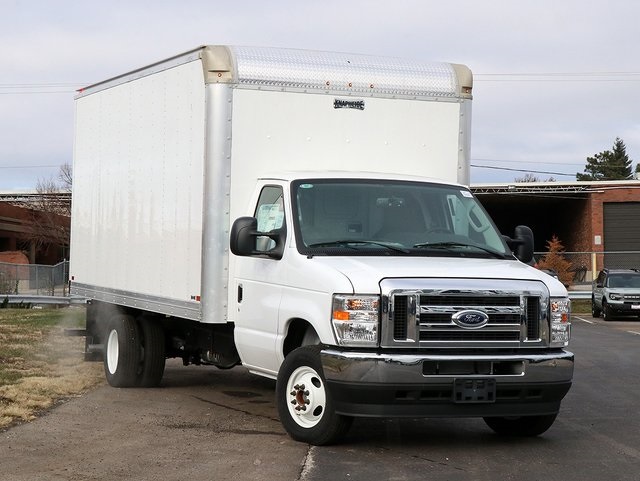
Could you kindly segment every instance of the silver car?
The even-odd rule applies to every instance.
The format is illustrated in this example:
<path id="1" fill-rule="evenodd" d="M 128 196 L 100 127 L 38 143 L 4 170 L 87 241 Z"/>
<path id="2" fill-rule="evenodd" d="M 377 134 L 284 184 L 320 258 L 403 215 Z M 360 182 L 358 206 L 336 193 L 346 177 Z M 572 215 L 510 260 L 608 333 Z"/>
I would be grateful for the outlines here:
<path id="1" fill-rule="evenodd" d="M 604 269 L 599 274 L 593 284 L 592 293 L 592 313 L 593 317 L 598 317 L 603 316 L 604 320 L 612 320 L 612 318 L 619 316 L 633 316 L 640 317 L 640 270 L 636 269 Z"/>

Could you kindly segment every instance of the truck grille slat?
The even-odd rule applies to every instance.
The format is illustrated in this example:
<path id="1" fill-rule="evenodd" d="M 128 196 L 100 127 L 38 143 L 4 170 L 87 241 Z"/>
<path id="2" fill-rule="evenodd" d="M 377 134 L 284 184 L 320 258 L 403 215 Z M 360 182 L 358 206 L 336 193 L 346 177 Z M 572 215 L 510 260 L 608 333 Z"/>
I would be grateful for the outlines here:
<path id="1" fill-rule="evenodd" d="M 427 316 L 421 316 L 421 324 L 423 324 L 423 319 L 425 319 L 424 325 L 454 325 L 451 319 L 451 315 L 458 311 L 464 309 L 457 309 L 445 314 L 431 314 Z M 489 325 L 502 324 L 514 324 L 519 326 L 521 323 L 521 318 L 520 314 L 490 314 L 489 319 Z"/>
<path id="2" fill-rule="evenodd" d="M 397 296 L 394 303 L 394 339 L 407 339 L 407 302 L 408 300 L 407 296 Z"/>
<path id="3" fill-rule="evenodd" d="M 490 341 L 519 341 L 520 337 L 519 332 L 507 332 L 481 331 L 477 332 L 471 331 L 430 331 L 428 332 L 420 331 L 420 341 L 437 341 L 448 342 L 455 341 L 462 342 L 477 341 L 481 342 Z"/>
<path id="4" fill-rule="evenodd" d="M 496 347 L 513 348 L 525 345 L 541 345 L 545 333 L 543 321 L 547 316 L 548 296 L 543 288 L 526 281 L 526 289 L 516 294 L 510 281 L 487 281 L 488 285 L 497 284 L 502 288 L 489 290 L 485 286 L 476 290 L 470 289 L 461 282 L 463 288 L 450 288 L 446 289 L 431 287 L 390 289 L 386 298 L 390 307 L 387 311 L 387 324 L 383 323 L 383 346 L 450 348 L 471 348 L 492 346 Z M 479 327 L 465 325 L 455 314 L 463 311 L 469 311 L 481 319 Z M 411 283 L 436 285 L 436 280 L 388 281 L 394 285 L 401 283 L 410 287 Z M 455 280 L 448 280 L 450 284 L 455 284 Z"/>
<path id="5" fill-rule="evenodd" d="M 485 298 L 481 298 L 470 296 L 453 296 L 449 295 L 439 296 L 426 296 L 422 295 L 420 298 L 420 305 L 461 305 L 469 307 L 470 306 L 506 306 L 519 305 L 520 301 L 520 298 L 515 296 L 497 298 L 493 297 Z"/>
<path id="6" fill-rule="evenodd" d="M 540 312 L 540 305 L 539 298 L 535 297 L 526 297 L 526 313 L 527 335 L 527 339 L 532 340 L 536 340 L 540 338 L 539 326 Z"/>

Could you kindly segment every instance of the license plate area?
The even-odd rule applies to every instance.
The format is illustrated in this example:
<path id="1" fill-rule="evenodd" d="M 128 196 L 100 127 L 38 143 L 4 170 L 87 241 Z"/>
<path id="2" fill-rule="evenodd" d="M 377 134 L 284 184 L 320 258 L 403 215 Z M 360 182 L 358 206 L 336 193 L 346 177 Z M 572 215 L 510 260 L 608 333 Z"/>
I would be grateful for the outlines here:
<path id="1" fill-rule="evenodd" d="M 496 383 L 495 379 L 454 379 L 453 402 L 458 403 L 494 403 L 496 399 Z"/>

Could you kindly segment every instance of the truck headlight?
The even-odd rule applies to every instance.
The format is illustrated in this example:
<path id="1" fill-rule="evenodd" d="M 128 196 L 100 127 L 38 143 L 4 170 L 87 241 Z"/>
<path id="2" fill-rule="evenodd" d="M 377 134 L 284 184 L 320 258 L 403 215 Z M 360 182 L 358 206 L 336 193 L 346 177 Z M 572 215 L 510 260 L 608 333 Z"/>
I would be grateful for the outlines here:
<path id="1" fill-rule="evenodd" d="M 332 325 L 339 345 L 348 346 L 366 346 L 375 347 L 378 342 L 378 329 L 379 317 L 380 297 L 372 295 L 334 295 L 332 306 Z"/>
<path id="2" fill-rule="evenodd" d="M 560 347 L 569 345 L 570 335 L 570 330 L 571 324 L 570 320 L 571 308 L 571 301 L 567 298 L 552 298 L 550 305 L 551 327 L 551 334 L 550 345 L 553 347 Z"/>
<path id="3" fill-rule="evenodd" d="M 623 295 L 622 294 L 614 293 L 609 293 L 609 298 L 612 300 L 621 300 L 623 299 Z"/>

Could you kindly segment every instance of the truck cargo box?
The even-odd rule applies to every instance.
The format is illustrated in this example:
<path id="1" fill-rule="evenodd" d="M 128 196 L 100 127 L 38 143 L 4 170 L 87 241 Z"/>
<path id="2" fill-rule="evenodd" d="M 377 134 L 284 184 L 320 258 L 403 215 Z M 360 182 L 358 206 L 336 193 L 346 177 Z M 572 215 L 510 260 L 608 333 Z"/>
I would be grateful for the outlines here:
<path id="1" fill-rule="evenodd" d="M 394 58 L 283 49 L 206 46 L 83 89 L 77 94 L 71 251 L 72 292 L 108 302 L 209 323 L 225 323 L 228 319 L 229 280 L 234 267 L 228 252 L 228 237 L 231 220 L 250 213 L 250 199 L 256 179 L 277 171 L 342 170 L 417 174 L 467 184 L 469 180 L 469 147 L 472 79 L 469 69 L 457 64 L 414 62 Z"/>

